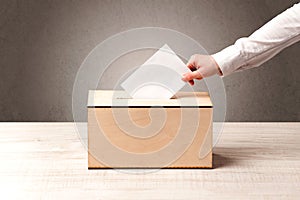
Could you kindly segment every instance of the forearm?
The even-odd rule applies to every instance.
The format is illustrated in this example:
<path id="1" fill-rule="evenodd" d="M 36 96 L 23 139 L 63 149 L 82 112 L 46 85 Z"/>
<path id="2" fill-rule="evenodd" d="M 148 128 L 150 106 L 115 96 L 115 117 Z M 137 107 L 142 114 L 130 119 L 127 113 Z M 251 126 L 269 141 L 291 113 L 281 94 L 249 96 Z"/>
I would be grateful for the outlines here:
<path id="1" fill-rule="evenodd" d="M 234 44 L 211 56 L 215 59 L 222 72 L 225 76 L 233 72 L 241 70 L 258 66 L 265 62 L 274 56 L 282 50 L 287 47 L 299 41 L 300 39 L 300 3 L 298 3 L 273 19 L 248 37 L 238 39 Z"/>

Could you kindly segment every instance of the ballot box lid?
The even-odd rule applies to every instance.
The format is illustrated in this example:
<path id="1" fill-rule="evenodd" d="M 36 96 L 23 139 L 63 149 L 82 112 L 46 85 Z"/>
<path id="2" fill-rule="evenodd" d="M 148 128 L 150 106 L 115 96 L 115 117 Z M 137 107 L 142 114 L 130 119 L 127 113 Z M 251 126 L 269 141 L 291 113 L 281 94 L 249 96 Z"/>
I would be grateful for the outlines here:
<path id="1" fill-rule="evenodd" d="M 199 108 L 212 108 L 213 106 L 209 94 L 206 92 L 179 92 L 170 99 L 132 99 L 125 91 L 119 90 L 90 90 L 88 95 L 88 99 L 87 108 L 101 108 L 124 107 L 128 108 L 151 107 L 159 107 L 170 108 L 183 107 L 194 108 L 192 107 Z"/>

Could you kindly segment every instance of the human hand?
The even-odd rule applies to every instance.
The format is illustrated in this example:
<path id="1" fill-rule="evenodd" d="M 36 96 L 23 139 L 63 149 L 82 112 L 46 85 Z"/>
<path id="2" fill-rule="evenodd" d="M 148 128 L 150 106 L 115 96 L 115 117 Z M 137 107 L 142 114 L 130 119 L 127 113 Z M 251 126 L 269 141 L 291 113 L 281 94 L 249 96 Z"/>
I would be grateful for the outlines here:
<path id="1" fill-rule="evenodd" d="M 187 67 L 192 71 L 184 74 L 183 75 L 182 80 L 191 84 L 189 85 L 194 85 L 194 79 L 201 80 L 202 78 L 211 76 L 217 74 L 222 75 L 222 73 L 218 65 L 212 56 L 208 55 L 204 55 L 196 54 L 192 56 L 191 57 L 187 63 Z"/>

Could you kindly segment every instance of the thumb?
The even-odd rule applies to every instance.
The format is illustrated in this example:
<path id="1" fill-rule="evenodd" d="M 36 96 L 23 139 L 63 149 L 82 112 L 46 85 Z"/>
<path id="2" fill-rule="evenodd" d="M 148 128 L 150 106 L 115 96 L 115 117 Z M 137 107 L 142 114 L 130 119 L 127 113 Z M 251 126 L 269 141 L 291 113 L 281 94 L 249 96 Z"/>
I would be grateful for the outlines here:
<path id="1" fill-rule="evenodd" d="M 188 81 L 195 79 L 200 79 L 198 80 L 202 79 L 202 77 L 200 73 L 196 70 L 197 71 L 189 72 L 183 75 L 182 80 L 187 82 Z"/>

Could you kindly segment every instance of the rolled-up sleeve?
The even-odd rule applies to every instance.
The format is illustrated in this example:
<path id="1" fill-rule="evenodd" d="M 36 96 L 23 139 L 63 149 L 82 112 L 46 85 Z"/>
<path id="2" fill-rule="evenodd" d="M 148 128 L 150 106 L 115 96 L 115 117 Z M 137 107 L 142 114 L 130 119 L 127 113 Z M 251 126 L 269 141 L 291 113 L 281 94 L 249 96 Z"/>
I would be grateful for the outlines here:
<path id="1" fill-rule="evenodd" d="M 265 62 L 277 54 L 282 50 L 287 47 L 299 41 L 300 39 L 300 3 L 297 3 L 292 7 L 288 9 L 274 18 L 251 35 L 248 37 L 241 38 L 237 40 L 234 44 L 226 48 L 219 52 L 212 55 L 215 60 L 219 66 L 224 76 L 228 75 L 234 72 L 258 66 Z"/>

